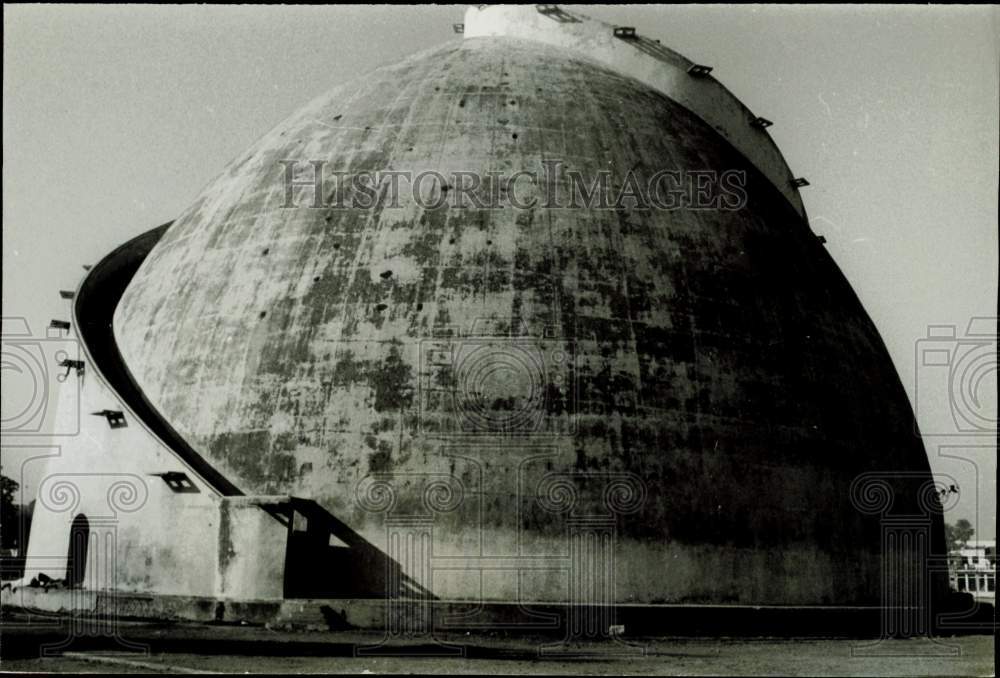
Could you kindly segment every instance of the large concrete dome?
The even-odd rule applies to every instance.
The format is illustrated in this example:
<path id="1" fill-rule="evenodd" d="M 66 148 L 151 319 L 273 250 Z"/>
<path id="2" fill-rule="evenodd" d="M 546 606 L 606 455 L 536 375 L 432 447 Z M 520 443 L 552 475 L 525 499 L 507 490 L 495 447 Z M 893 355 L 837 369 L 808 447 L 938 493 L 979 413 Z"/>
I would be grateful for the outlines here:
<path id="1" fill-rule="evenodd" d="M 233 162 L 170 227 L 135 275 L 114 315 L 114 331 L 124 360 L 148 400 L 210 465 L 242 492 L 310 497 L 366 541 L 388 550 L 393 517 L 431 517 L 435 569 L 428 586 L 439 598 L 564 600 L 571 596 L 572 535 L 590 520 L 613 539 L 617 601 L 771 604 L 879 603 L 882 543 L 879 521 L 852 505 L 850 485 L 863 472 L 889 470 L 921 482 L 931 477 L 910 407 L 876 329 L 803 215 L 795 190 L 735 146 L 732 133 L 620 67 L 571 48 L 502 34 L 465 37 L 339 87 L 295 113 Z M 545 206 L 546 186 L 526 180 L 492 206 L 426 205 L 403 193 L 398 205 L 379 209 L 316 207 L 309 182 L 317 165 L 330 175 L 382 170 L 490 173 L 539 172 L 558 160 L 557 189 L 570 191 L 569 171 L 579 171 L 588 184 L 604 169 L 620 187 L 630 171 L 644 183 L 660 171 L 745 171 L 745 203 L 733 209 L 657 209 Z M 291 163 L 297 183 L 289 202 L 286 172 Z"/>

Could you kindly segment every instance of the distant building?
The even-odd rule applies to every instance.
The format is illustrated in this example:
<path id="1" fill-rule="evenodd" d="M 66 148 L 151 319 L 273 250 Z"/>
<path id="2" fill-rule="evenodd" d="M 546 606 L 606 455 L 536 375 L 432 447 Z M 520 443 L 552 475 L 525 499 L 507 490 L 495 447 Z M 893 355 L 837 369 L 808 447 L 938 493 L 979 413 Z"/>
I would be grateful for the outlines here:
<path id="1" fill-rule="evenodd" d="M 971 593 L 977 600 L 983 600 L 991 603 L 995 601 L 996 565 L 996 540 L 973 540 L 968 542 L 960 549 L 951 551 L 949 561 L 949 577 L 952 588 L 958 591 Z"/>

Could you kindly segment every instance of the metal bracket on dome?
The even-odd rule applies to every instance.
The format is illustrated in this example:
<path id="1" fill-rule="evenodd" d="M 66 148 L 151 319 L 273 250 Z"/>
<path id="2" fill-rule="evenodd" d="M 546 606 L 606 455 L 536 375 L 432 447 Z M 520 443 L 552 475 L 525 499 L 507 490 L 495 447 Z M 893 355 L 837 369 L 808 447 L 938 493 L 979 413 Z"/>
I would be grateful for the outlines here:
<path id="1" fill-rule="evenodd" d="M 150 475 L 161 477 L 171 490 L 176 493 L 199 493 L 200 491 L 190 478 L 184 472 L 173 472 L 155 473 Z"/>
<path id="2" fill-rule="evenodd" d="M 559 5 L 551 4 L 537 4 L 536 11 L 543 16 L 561 23 L 580 23 L 581 20 L 562 9 Z"/>
<path id="3" fill-rule="evenodd" d="M 81 265 L 85 271 L 90 271 L 92 267 L 92 266 L 88 264 Z"/>
<path id="4" fill-rule="evenodd" d="M 75 295 L 75 292 L 71 290 L 60 290 L 59 292 L 61 299 L 73 299 Z"/>
<path id="5" fill-rule="evenodd" d="M 65 359 L 60 361 L 58 365 L 66 368 L 66 372 L 63 376 L 64 379 L 69 376 L 70 372 L 75 369 L 77 373 L 77 375 L 82 377 L 85 369 L 85 363 L 81 360 Z"/>
<path id="6" fill-rule="evenodd" d="M 69 331 L 71 326 L 70 322 L 61 320 L 52 319 L 50 322 L 49 329 L 52 329 Z"/>
<path id="7" fill-rule="evenodd" d="M 464 32 L 464 23 L 457 23 L 453 24 L 453 29 L 455 33 L 459 34 L 463 34 Z"/>
<path id="8" fill-rule="evenodd" d="M 111 429 L 114 429 L 127 427 L 127 424 L 123 411 L 105 410 L 90 413 L 95 416 L 102 416 L 106 418 Z"/>
<path id="9" fill-rule="evenodd" d="M 695 77 L 704 77 L 712 73 L 713 67 L 699 64 L 692 64 L 687 70 L 688 74 Z"/>
<path id="10" fill-rule="evenodd" d="M 810 182 L 806 179 L 802 177 L 794 178 L 790 181 L 792 186 L 798 188 L 810 185 Z"/>
<path id="11" fill-rule="evenodd" d="M 763 117 L 757 117 L 750 122 L 751 126 L 760 129 L 764 129 L 773 125 L 773 122 Z"/>
<path id="12" fill-rule="evenodd" d="M 613 29 L 613 36 L 622 39 L 634 39 L 637 37 L 635 28 L 628 26 L 618 26 Z"/>

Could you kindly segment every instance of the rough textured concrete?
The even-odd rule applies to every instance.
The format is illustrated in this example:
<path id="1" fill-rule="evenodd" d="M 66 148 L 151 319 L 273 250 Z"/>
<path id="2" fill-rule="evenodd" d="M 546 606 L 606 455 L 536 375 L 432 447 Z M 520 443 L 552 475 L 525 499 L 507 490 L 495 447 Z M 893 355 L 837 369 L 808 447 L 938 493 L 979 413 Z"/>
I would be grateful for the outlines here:
<path id="1" fill-rule="evenodd" d="M 881 598 L 882 515 L 861 513 L 851 502 L 851 482 L 862 472 L 888 472 L 889 512 L 919 514 L 918 490 L 931 476 L 905 395 L 876 330 L 840 272 L 783 193 L 703 119 L 653 88 L 570 49 L 507 37 L 470 37 L 378 70 L 309 103 L 234 161 L 174 223 L 140 269 L 115 313 L 114 328 L 122 354 L 147 398 L 204 458 L 241 491 L 311 497 L 361 541 L 389 554 L 412 585 L 449 599 L 796 604 L 877 604 Z M 748 203 L 740 210 L 512 209 L 451 208 L 423 209 L 405 197 L 395 210 L 315 209 L 308 189 L 286 210 L 283 160 L 328 162 L 328 170 L 501 171 L 511 174 L 556 157 L 588 178 L 608 168 L 619 185 L 629 170 L 646 179 L 659 169 L 746 171 Z M 613 573 L 611 592 L 578 589 L 586 568 Z M 933 547 L 940 547 L 940 516 L 927 519 Z M 489 381 L 499 366 L 515 373 L 513 381 Z"/>
<path id="2" fill-rule="evenodd" d="M 74 293 L 69 341 L 77 339 L 84 372 L 67 371 L 67 383 L 59 390 L 58 416 L 79 423 L 79 434 L 65 439 L 62 446 L 41 449 L 27 464 L 44 464 L 28 545 L 24 582 L 43 574 L 55 580 L 66 578 L 70 563 L 83 574 L 79 588 L 66 592 L 67 601 L 79 604 L 108 591 L 250 599 L 280 599 L 284 594 L 284 566 L 290 526 L 275 517 L 289 510 L 289 497 L 222 497 L 218 492 L 234 488 L 202 479 L 201 472 L 214 481 L 221 478 L 142 400 L 118 354 L 110 333 L 111 315 L 127 282 L 166 228 L 160 226 L 121 245 L 92 267 Z M 165 473 L 185 473 L 189 483 L 185 492 L 174 492 L 161 476 Z M 112 428 L 104 417 L 90 414 L 110 409 L 123 412 L 125 426 Z M 74 538 L 70 527 L 79 521 L 87 527 Z M 35 589 L 21 587 L 16 596 L 31 596 Z"/>
<path id="3" fill-rule="evenodd" d="M 70 340 L 79 341 L 79 354 L 85 366 L 82 373 L 68 371 L 59 393 L 58 415 L 79 421 L 79 435 L 54 439 L 59 445 L 43 450 L 26 464 L 44 465 L 28 542 L 25 580 L 43 573 L 56 580 L 65 577 L 70 554 L 70 526 L 80 514 L 88 520 L 87 548 L 75 552 L 86 561 L 84 587 L 93 590 L 106 588 L 174 594 L 212 595 L 215 585 L 216 553 L 213 540 L 218 523 L 214 489 L 183 464 L 173 447 L 157 437 L 112 386 L 102 369 L 114 369 L 114 344 L 106 340 L 114 306 L 137 267 L 163 232 L 161 227 L 122 244 L 93 266 L 76 290 L 67 317 L 71 318 Z M 156 473 L 187 471 L 197 492 L 174 494 Z M 105 410 L 123 411 L 126 426 L 113 429 L 104 417 L 91 414 Z"/>
<path id="4" fill-rule="evenodd" d="M 758 117 L 712 76 L 694 77 L 688 71 L 695 63 L 643 34 L 643 28 L 637 25 L 635 37 L 615 37 L 613 26 L 561 8 L 551 12 L 539 11 L 538 5 L 483 5 L 470 7 L 466 12 L 463 33 L 465 37 L 520 37 L 566 48 L 633 77 L 682 105 L 719 133 L 767 177 L 803 217 L 805 212 L 801 197 L 793 183 L 794 175 L 765 129 L 751 124 Z"/>
<path id="5" fill-rule="evenodd" d="M 289 516 L 289 497 L 260 498 L 256 497 L 225 497 L 219 503 L 219 520 L 217 550 L 217 579 L 215 596 L 224 600 L 278 600 L 284 598 L 286 554 L 290 531 L 289 526 L 276 518 L 281 515 Z"/>

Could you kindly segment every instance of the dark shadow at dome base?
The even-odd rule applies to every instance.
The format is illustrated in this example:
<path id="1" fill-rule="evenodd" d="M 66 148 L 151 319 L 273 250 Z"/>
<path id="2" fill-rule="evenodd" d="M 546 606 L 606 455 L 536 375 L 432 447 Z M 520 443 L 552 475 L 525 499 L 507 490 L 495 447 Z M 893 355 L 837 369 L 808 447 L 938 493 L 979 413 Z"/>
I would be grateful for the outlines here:
<path id="1" fill-rule="evenodd" d="M 436 597 L 403 573 L 401 565 L 314 501 L 293 497 L 291 507 L 295 514 L 290 531 L 285 567 L 285 598 L 393 598 L 402 597 L 431 600 Z"/>

